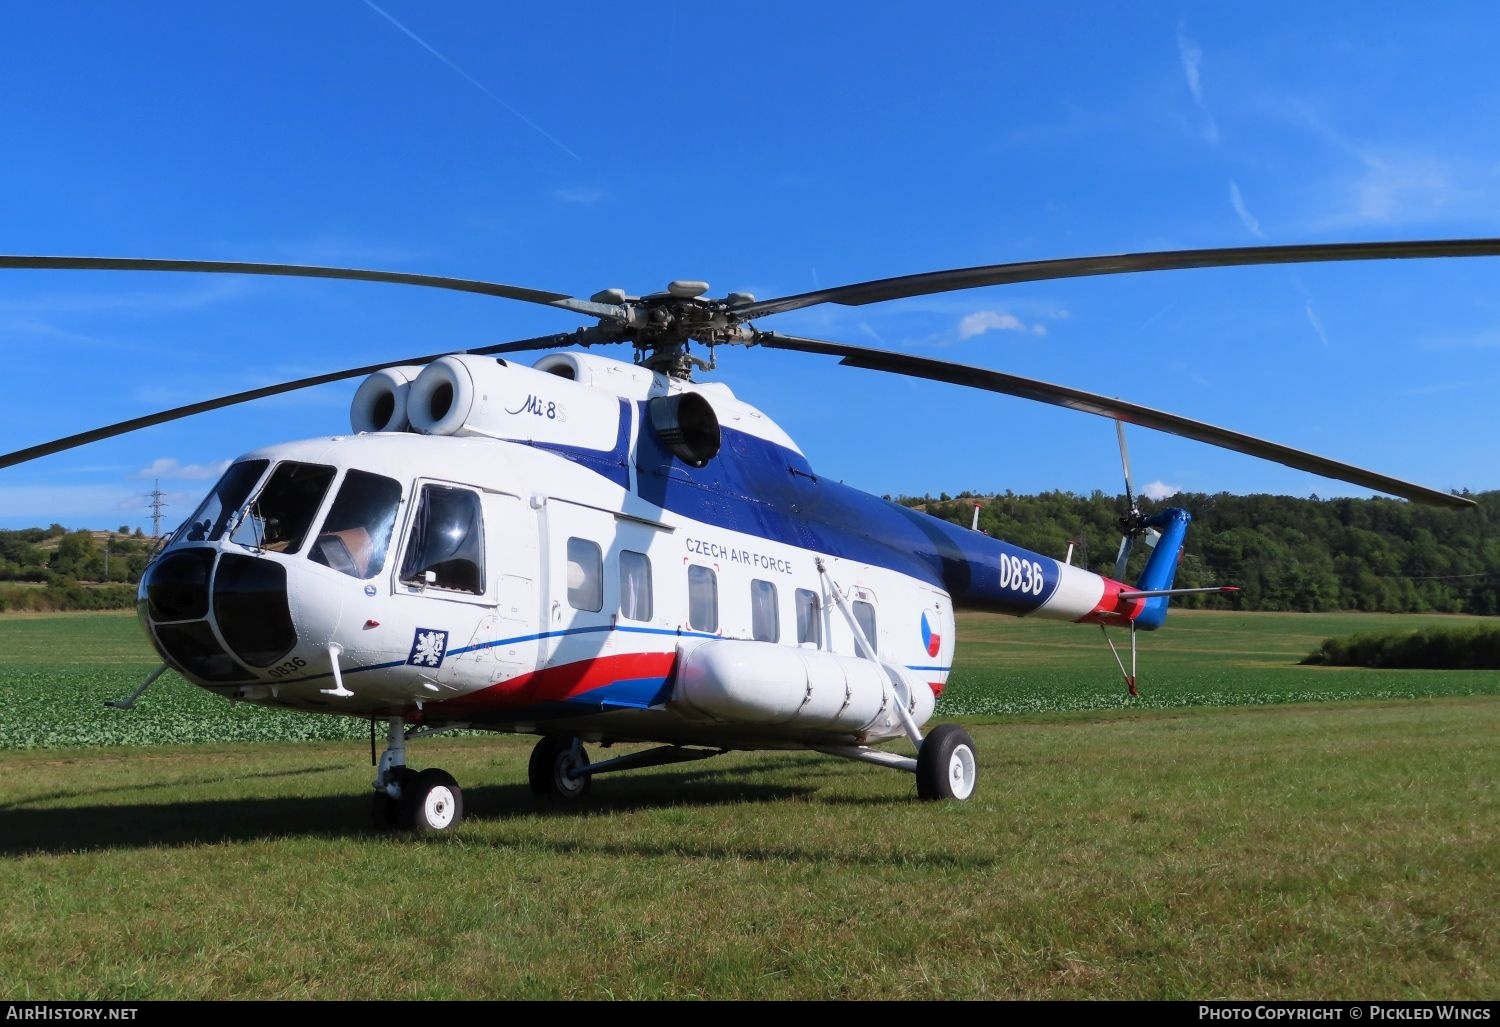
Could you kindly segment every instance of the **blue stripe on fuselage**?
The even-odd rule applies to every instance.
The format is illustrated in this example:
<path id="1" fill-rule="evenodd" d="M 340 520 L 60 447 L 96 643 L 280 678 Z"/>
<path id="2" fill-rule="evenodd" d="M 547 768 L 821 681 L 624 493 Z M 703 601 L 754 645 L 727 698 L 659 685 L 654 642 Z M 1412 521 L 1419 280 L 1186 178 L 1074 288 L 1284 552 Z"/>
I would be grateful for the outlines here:
<path id="1" fill-rule="evenodd" d="M 619 426 L 614 446 L 608 451 L 528 440 L 524 443 L 554 453 L 597 472 L 622 488 L 629 489 L 629 459 L 630 407 L 626 399 L 620 398 L 619 403 Z"/>
<path id="2" fill-rule="evenodd" d="M 893 570 L 946 590 L 956 602 L 1021 615 L 1044 605 L 1056 589 L 1059 575 L 1057 561 L 815 475 L 806 458 L 793 450 L 734 428 L 721 427 L 721 452 L 703 468 L 691 467 L 668 451 L 650 428 L 644 401 L 628 406 L 623 399 L 616 448 L 608 453 L 553 446 L 540 446 L 600 473 L 619 485 L 622 456 L 629 437 L 631 412 L 641 423 L 635 454 L 638 495 L 652 506 L 732 531 Z"/>

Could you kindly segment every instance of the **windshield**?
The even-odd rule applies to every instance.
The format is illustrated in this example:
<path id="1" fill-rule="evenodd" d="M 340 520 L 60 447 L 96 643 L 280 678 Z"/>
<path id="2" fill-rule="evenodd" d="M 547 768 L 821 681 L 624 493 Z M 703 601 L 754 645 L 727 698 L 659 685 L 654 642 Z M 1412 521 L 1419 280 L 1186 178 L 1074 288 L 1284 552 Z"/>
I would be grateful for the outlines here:
<path id="1" fill-rule="evenodd" d="M 251 490 L 260 479 L 269 463 L 265 460 L 253 460 L 234 464 L 226 472 L 183 527 L 183 539 L 190 542 L 215 541 L 221 538 L 232 515 L 243 505 Z"/>
<path id="2" fill-rule="evenodd" d="M 350 470 L 344 478 L 333 504 L 309 553 L 311 560 L 357 578 L 368 579 L 379 574 L 384 565 L 401 497 L 401 486 L 390 478 L 358 470 Z"/>
<path id="3" fill-rule="evenodd" d="M 276 467 L 270 478 L 233 529 L 231 540 L 246 547 L 277 552 L 296 552 L 302 546 L 335 473 L 332 467 L 284 461 Z"/>

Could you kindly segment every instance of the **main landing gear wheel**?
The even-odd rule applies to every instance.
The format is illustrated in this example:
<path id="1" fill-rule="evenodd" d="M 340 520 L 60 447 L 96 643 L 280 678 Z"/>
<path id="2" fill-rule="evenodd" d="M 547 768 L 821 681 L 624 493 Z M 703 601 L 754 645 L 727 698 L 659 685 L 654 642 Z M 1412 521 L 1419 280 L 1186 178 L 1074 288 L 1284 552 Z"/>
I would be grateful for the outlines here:
<path id="1" fill-rule="evenodd" d="M 588 755 L 575 738 L 549 735 L 542 738 L 534 749 L 529 762 L 528 775 L 530 787 L 536 794 L 557 799 L 572 800 L 578 799 L 588 792 L 592 779 L 590 775 L 576 772 L 589 765 Z"/>
<path id="2" fill-rule="evenodd" d="M 430 768 L 416 774 L 402 782 L 402 797 L 400 801 L 400 818 L 404 825 L 419 833 L 452 831 L 463 820 L 463 802 L 461 790 L 452 776 L 440 769 Z"/>
<path id="3" fill-rule="evenodd" d="M 921 800 L 955 799 L 964 801 L 972 796 L 977 783 L 978 763 L 972 739 L 963 728 L 953 724 L 942 724 L 933 729 L 923 741 L 918 753 L 916 775 L 918 795 Z"/>

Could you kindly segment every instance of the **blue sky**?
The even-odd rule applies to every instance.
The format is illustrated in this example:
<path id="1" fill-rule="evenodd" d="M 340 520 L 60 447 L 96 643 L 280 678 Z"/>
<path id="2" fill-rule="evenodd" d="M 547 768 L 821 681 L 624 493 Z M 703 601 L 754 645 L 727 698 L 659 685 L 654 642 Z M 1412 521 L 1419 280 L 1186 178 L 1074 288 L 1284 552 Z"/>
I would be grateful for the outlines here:
<path id="1" fill-rule="evenodd" d="M 1004 261 L 1150 249 L 1500 235 L 1500 78 L 1492 50 L 1500 16 L 1490 4 L 1018 4 L 978 3 L 516 4 L 343 0 L 226 5 L 56 2 L 0 5 L 0 252 L 342 264 L 481 278 L 587 296 L 608 285 L 646 293 L 680 277 L 767 297 L 899 274 Z M 765 319 L 758 326 L 974 363 L 1156 406 L 1441 488 L 1500 488 L 1493 452 L 1500 378 L 1500 260 L 1491 258 L 1177 272 L 1013 286 L 854 308 L 816 308 Z M 206 276 L 0 271 L 0 345 L 9 379 L 0 416 L 5 451 L 176 404 L 338 368 L 570 329 L 584 322 L 560 311 L 486 298 L 381 285 Z M 782 423 L 823 473 L 877 493 L 1120 488 L 1110 422 L 1022 401 L 840 367 L 830 358 L 725 348 L 717 377 Z M 186 515 L 225 460 L 263 443 L 345 431 L 354 381 L 223 411 L 0 471 L 0 527 L 149 525 L 145 495 L 159 479 L 169 527 Z M 1360 495 L 1350 486 L 1142 429 L 1129 438 L 1137 482 L 1201 491 Z"/>

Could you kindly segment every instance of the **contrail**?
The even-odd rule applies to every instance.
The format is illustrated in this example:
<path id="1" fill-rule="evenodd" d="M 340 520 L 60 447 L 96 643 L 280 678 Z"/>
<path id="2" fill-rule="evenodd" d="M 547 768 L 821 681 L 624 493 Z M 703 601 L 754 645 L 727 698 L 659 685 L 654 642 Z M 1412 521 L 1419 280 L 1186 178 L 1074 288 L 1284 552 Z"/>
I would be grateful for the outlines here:
<path id="1" fill-rule="evenodd" d="M 387 12 L 371 0 L 364 0 L 365 4 L 438 59 L 518 119 L 544 137 L 576 160 L 581 161 L 581 157 L 553 136 L 502 99 Z"/>

